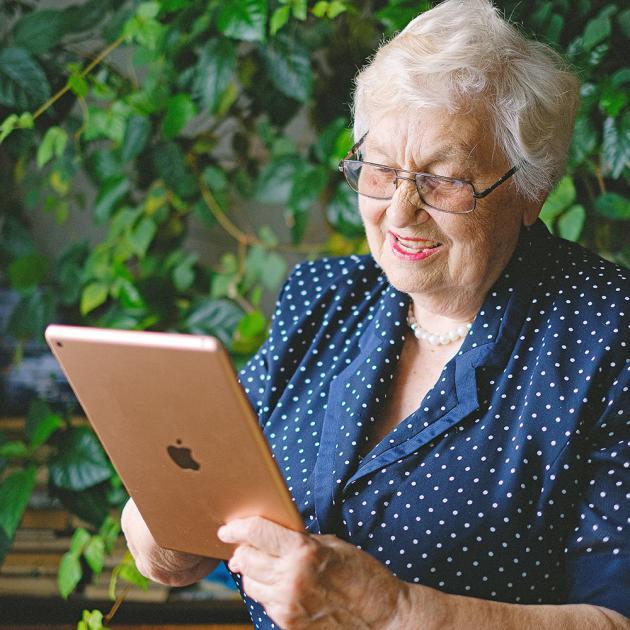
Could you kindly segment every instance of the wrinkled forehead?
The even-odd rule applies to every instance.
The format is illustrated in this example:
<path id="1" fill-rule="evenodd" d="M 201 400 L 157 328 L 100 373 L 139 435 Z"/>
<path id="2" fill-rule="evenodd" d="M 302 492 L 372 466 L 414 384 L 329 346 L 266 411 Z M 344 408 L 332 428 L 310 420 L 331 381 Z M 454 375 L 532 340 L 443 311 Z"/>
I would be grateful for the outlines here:
<path id="1" fill-rule="evenodd" d="M 494 136 L 488 123 L 488 117 L 481 112 L 451 113 L 442 109 L 423 109 L 412 112 L 398 111 L 371 117 L 369 131 L 364 142 L 364 152 L 373 156 L 382 156 L 403 164 L 418 164 L 426 161 L 467 162 L 486 161 L 495 150 Z"/>

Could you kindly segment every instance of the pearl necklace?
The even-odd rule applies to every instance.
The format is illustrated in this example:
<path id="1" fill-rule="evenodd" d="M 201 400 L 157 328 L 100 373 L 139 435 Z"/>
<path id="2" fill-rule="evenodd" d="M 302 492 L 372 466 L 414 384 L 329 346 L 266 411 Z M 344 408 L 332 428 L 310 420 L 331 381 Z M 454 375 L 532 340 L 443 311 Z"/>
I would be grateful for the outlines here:
<path id="1" fill-rule="evenodd" d="M 413 302 L 409 307 L 407 318 L 407 322 L 413 333 L 417 339 L 426 341 L 432 345 L 446 345 L 463 338 L 467 335 L 472 326 L 472 322 L 461 324 L 450 331 L 440 334 L 432 333 L 424 328 L 416 322 L 413 312 Z"/>

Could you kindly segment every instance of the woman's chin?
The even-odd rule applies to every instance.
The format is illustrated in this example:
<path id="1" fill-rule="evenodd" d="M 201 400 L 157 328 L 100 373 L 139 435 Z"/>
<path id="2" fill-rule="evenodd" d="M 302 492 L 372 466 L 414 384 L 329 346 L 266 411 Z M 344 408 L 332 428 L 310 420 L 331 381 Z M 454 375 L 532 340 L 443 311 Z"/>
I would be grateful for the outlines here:
<path id="1" fill-rule="evenodd" d="M 417 262 L 401 260 L 388 252 L 377 261 L 393 287 L 402 292 L 410 294 L 439 291 L 440 287 L 445 284 L 440 269 L 439 259 L 444 252 L 439 252 L 438 254 Z"/>

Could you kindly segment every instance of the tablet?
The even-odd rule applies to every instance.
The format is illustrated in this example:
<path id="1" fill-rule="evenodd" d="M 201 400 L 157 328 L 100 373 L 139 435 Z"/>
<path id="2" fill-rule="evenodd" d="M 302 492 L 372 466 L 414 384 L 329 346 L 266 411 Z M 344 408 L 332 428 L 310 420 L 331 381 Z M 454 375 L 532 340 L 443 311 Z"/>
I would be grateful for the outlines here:
<path id="1" fill-rule="evenodd" d="M 237 379 L 225 349 L 215 337 L 51 325 L 46 328 L 45 337 L 103 446 L 156 541 L 161 547 L 227 560 L 234 548 L 216 538 L 216 530 L 230 519 L 259 515 L 297 531 L 304 531 L 304 525 L 259 426 L 257 417 Z"/>

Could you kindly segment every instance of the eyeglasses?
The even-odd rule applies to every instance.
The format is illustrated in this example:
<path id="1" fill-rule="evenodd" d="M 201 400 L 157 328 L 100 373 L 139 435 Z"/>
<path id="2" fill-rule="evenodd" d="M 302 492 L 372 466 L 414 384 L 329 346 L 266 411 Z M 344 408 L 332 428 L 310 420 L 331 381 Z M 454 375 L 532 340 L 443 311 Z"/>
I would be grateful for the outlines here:
<path id="1" fill-rule="evenodd" d="M 338 169 L 343 173 L 349 186 L 356 192 L 366 197 L 379 200 L 388 200 L 392 198 L 401 180 L 414 182 L 420 199 L 426 205 L 435 210 L 443 212 L 459 214 L 472 212 L 475 208 L 477 199 L 484 198 L 513 175 L 518 169 L 518 165 L 514 166 L 491 186 L 479 192 L 475 190 L 474 185 L 469 181 L 419 172 L 409 171 L 349 158 L 354 154 L 365 139 L 367 132 L 351 149 L 344 159 L 340 161 Z"/>

